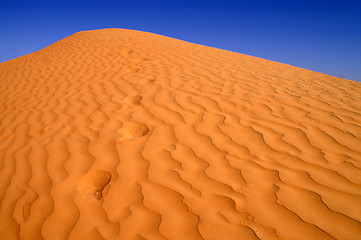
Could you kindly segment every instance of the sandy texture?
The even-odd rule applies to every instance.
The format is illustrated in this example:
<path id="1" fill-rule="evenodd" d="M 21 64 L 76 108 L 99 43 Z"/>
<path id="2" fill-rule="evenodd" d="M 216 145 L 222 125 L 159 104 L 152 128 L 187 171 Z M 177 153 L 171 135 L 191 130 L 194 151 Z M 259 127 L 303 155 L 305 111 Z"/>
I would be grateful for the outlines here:
<path id="1" fill-rule="evenodd" d="M 205 239 L 209 240 L 232 239 L 361 239 L 361 83 L 333 77 L 291 66 L 231 52 L 189 43 L 158 35 L 128 30 L 110 29 L 77 33 L 38 52 L 0 64 L 0 239 L 172 239 Z"/>

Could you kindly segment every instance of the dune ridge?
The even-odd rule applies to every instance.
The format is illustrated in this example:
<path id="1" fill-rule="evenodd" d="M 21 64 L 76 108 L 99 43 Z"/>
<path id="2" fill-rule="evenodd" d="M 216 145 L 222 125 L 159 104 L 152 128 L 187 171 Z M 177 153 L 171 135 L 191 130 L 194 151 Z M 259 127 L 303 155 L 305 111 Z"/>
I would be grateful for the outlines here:
<path id="1" fill-rule="evenodd" d="M 0 239 L 269 239 L 361 239 L 361 83 L 335 77 L 271 61 L 182 41 L 150 33 L 121 29 L 106 29 L 77 33 L 35 53 L 0 64 Z"/>

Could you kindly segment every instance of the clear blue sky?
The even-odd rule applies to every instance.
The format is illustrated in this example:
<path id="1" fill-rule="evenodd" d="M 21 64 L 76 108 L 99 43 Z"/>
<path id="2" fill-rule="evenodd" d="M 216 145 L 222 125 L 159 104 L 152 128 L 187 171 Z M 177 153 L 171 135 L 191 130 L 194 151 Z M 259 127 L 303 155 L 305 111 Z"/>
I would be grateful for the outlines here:
<path id="1" fill-rule="evenodd" d="M 30 0 L 26 1 L 10 0 L 0 0 L 0 63 L 41 49 L 78 31 L 106 28 L 125 28 L 151 32 L 205 45 L 233 51 L 280 62 L 340 77 L 361 81 L 361 0 L 306 0 L 302 1 L 294 0 L 283 1 L 259 0 L 218 1 L 206 0 L 178 0 L 158 1 L 125 0 L 121 1 L 109 0 Z"/>

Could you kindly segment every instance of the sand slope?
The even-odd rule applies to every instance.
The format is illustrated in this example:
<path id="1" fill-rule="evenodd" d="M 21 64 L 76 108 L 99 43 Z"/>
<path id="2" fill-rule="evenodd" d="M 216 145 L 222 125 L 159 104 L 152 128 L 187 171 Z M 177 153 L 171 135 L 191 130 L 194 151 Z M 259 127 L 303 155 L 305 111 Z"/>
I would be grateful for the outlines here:
<path id="1" fill-rule="evenodd" d="M 0 64 L 0 239 L 208 239 L 361 239 L 361 83 L 338 78 L 262 59 L 185 42 L 149 33 L 127 30 L 110 29 L 77 33 L 38 52 Z"/>

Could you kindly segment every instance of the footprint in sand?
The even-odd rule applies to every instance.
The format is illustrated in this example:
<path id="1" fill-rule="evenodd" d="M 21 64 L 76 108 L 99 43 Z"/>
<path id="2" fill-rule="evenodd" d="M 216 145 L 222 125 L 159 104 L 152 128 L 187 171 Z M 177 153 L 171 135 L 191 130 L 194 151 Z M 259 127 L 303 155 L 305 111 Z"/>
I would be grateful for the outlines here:
<path id="1" fill-rule="evenodd" d="M 130 66 L 126 66 L 121 69 L 121 70 L 126 73 L 135 73 L 139 71 L 139 68 Z"/>
<path id="2" fill-rule="evenodd" d="M 155 77 L 151 75 L 149 76 L 147 76 L 139 80 L 140 83 L 143 84 L 150 84 L 154 82 L 155 81 Z"/>
<path id="3" fill-rule="evenodd" d="M 134 95 L 136 96 L 129 96 L 124 99 L 124 103 L 126 103 L 132 105 L 140 105 L 141 99 L 142 101 L 142 96 L 138 95 Z"/>
<path id="4" fill-rule="evenodd" d="M 108 185 L 111 179 L 111 175 L 110 173 L 106 171 L 93 169 L 89 171 L 89 172 L 82 176 L 78 184 L 77 190 L 82 193 L 86 195 L 88 195 L 95 198 L 99 201 L 102 197 L 102 192 L 104 188 Z"/>
<path id="5" fill-rule="evenodd" d="M 136 58 L 132 58 L 131 61 L 135 63 L 138 63 L 143 62 L 147 60 L 147 58 L 143 57 L 134 57 Z"/>
<path id="6" fill-rule="evenodd" d="M 34 191 L 30 189 L 27 189 L 26 192 L 19 200 L 16 204 L 14 215 L 14 218 L 19 222 L 23 223 L 27 221 L 29 219 L 33 203 L 38 199 L 39 195 Z"/>
<path id="7" fill-rule="evenodd" d="M 149 130 L 148 126 L 144 124 L 131 122 L 128 122 L 123 125 L 123 126 L 119 131 L 119 132 L 121 136 L 120 140 L 131 140 L 136 138 L 139 137 L 145 136 L 149 131 Z"/>
<path id="8" fill-rule="evenodd" d="M 149 78 L 144 78 L 146 79 L 142 79 L 141 78 L 140 83 L 145 84 L 149 84 L 154 82 L 156 80 Z"/>

